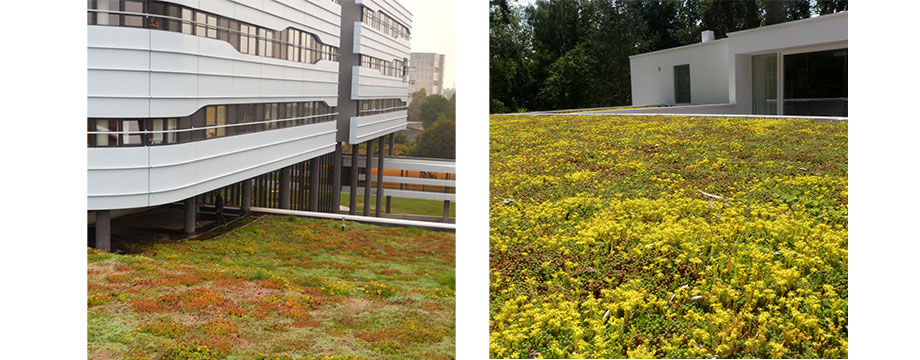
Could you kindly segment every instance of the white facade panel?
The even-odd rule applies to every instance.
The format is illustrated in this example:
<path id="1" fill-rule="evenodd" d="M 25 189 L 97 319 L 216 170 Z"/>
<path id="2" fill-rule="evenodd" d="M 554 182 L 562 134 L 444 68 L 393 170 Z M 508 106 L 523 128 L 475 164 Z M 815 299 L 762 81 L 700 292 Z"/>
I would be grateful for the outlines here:
<path id="1" fill-rule="evenodd" d="M 219 138 L 182 144 L 148 147 L 88 148 L 88 210 L 143 207 L 159 205 L 180 200 L 334 151 L 335 145 L 335 122 L 325 122 L 316 124 Z"/>
<path id="2" fill-rule="evenodd" d="M 353 53 L 365 55 L 388 61 L 404 61 L 410 57 L 410 47 L 409 40 L 404 38 L 395 38 L 369 26 L 361 22 L 356 22 L 354 31 L 355 37 Z"/>
<path id="3" fill-rule="evenodd" d="M 357 117 L 351 117 L 349 127 L 349 143 L 355 144 L 363 142 L 391 133 L 407 128 L 407 111 L 403 110 L 367 116 Z"/>
<path id="4" fill-rule="evenodd" d="M 352 100 L 390 99 L 394 98 L 398 98 L 404 101 L 408 102 L 408 83 L 403 81 L 402 78 L 382 75 L 379 70 L 356 66 L 353 67 L 352 86 Z"/>
<path id="5" fill-rule="evenodd" d="M 356 4 L 366 6 L 376 11 L 382 10 L 388 15 L 405 25 L 411 29 L 412 18 L 413 16 L 411 12 L 403 5 L 399 1 L 393 0 L 355 0 Z"/>
<path id="6" fill-rule="evenodd" d="M 330 106 L 338 106 L 339 63 L 325 60 L 310 64 L 240 53 L 226 41 L 161 30 L 89 25 L 87 29 L 88 83 L 88 117 L 123 118 L 186 117 L 207 105 L 283 102 L 324 101 Z M 178 201 L 294 164 L 334 151 L 336 143 L 336 121 L 169 145 L 126 147 L 88 147 L 88 210 L 148 207 Z M 341 4 L 327 0 L 173 0 L 174 3 L 275 30 L 294 28 L 314 34 L 325 44 L 340 47 Z"/>
<path id="7" fill-rule="evenodd" d="M 264 102 L 322 101 L 331 106 L 338 106 L 338 63 L 324 60 L 313 64 L 308 64 L 240 53 L 226 41 L 167 31 L 105 26 L 88 26 L 88 117 L 114 117 L 183 116 L 193 113 L 205 105 Z M 338 38 L 340 6 L 329 0 L 327 4 L 314 4 L 304 1 L 302 6 L 294 8 L 278 4 L 280 8 L 292 13 L 284 16 L 316 23 L 318 27 L 334 33 L 337 47 Z M 236 1 L 221 0 L 203 3 L 209 7 L 201 9 L 195 0 L 181 4 L 238 19 L 237 11 L 261 13 L 261 0 L 249 5 Z M 309 7 L 335 19 L 318 20 L 318 14 L 308 15 L 304 11 Z M 305 24 L 289 22 L 276 30 L 295 27 L 310 31 Z M 144 112 L 137 111 L 138 98 L 148 98 L 144 102 Z M 246 15 L 249 22 L 262 26 L 255 18 L 256 14 Z M 229 8 L 235 9 L 232 13 L 222 13 Z"/>

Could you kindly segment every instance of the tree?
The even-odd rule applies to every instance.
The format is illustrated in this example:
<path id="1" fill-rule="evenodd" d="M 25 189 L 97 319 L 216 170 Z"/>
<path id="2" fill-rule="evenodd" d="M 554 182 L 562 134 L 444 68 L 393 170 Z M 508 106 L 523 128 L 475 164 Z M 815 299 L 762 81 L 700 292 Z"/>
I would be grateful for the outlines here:
<path id="1" fill-rule="evenodd" d="M 442 117 L 428 127 L 420 134 L 416 144 L 412 152 L 413 156 L 455 159 L 455 150 L 455 119 L 446 117 Z"/>
<path id="2" fill-rule="evenodd" d="M 425 101 L 426 95 L 426 91 L 424 88 L 418 90 L 410 95 L 411 101 L 408 107 L 407 111 L 408 121 L 418 121 L 419 112 L 421 104 Z"/>
<path id="3" fill-rule="evenodd" d="M 531 100 L 527 95 L 537 90 L 531 75 L 532 63 L 532 50 L 530 44 L 531 37 L 523 17 L 523 7 L 509 4 L 507 0 L 490 0 L 490 48 L 489 52 L 490 60 L 490 113 L 502 113 L 521 110 L 525 109 Z"/>
<path id="4" fill-rule="evenodd" d="M 595 104 L 594 98 L 598 92 L 595 74 L 596 65 L 586 51 L 583 44 L 568 52 L 551 65 L 548 76 L 538 96 L 546 105 L 553 109 L 575 108 L 586 107 Z"/>
<path id="5" fill-rule="evenodd" d="M 718 38 L 724 38 L 727 33 L 748 29 L 760 26 L 761 21 L 760 16 L 760 10 L 755 0 L 740 0 L 736 1 L 724 0 L 708 0 L 700 3 L 700 13 L 703 29 L 712 30 Z"/>
<path id="6" fill-rule="evenodd" d="M 437 120 L 441 118 L 454 118 L 455 114 L 449 100 L 441 94 L 434 94 L 425 98 L 424 102 L 420 104 L 417 121 L 421 121 L 425 129 Z"/>
<path id="7" fill-rule="evenodd" d="M 848 10 L 848 4 L 847 0 L 817 0 L 814 6 L 814 10 L 820 15 L 825 15 L 842 11 Z"/>

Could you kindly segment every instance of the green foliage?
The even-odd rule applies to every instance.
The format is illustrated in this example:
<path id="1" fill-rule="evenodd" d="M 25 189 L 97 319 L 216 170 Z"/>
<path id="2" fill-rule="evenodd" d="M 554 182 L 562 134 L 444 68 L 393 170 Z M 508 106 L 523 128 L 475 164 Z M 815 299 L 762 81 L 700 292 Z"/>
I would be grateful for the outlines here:
<path id="1" fill-rule="evenodd" d="M 425 129 L 441 118 L 448 118 L 453 119 L 455 116 L 453 109 L 449 100 L 442 95 L 436 94 L 427 96 L 420 106 L 417 121 L 421 121 Z"/>
<path id="2" fill-rule="evenodd" d="M 539 95 L 548 106 L 555 109 L 564 108 L 578 108 L 593 105 L 597 86 L 595 82 L 595 73 L 596 65 L 588 55 L 583 43 L 556 60 L 550 67 L 549 76 L 540 91 Z"/>
<path id="3" fill-rule="evenodd" d="M 455 155 L 456 132 L 455 119 L 443 117 L 430 126 L 426 126 L 426 129 L 420 134 L 415 147 L 412 153 L 415 156 L 454 159 Z"/>
<path id="4" fill-rule="evenodd" d="M 452 273 L 455 262 L 453 234 L 416 228 L 383 227 L 349 222 L 343 232 L 339 220 L 298 219 L 289 222 L 286 216 L 262 216 L 246 226 L 207 240 L 166 241 L 134 243 L 129 255 L 100 256 L 96 250 L 88 250 L 87 275 L 87 346 L 88 358 L 143 359 L 319 359 L 328 354 L 336 354 L 338 359 L 401 359 L 450 358 L 454 356 L 454 293 L 432 291 L 443 286 L 437 277 Z M 193 285 L 175 284 L 186 273 L 201 278 Z M 420 340 L 414 337 L 419 331 L 434 335 Z M 378 345 L 386 342 L 386 352 Z"/>

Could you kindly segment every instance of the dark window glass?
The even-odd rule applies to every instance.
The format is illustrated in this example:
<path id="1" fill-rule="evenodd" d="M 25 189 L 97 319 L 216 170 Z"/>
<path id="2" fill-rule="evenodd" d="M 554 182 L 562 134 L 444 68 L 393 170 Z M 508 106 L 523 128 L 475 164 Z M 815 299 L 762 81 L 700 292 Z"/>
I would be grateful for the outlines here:
<path id="1" fill-rule="evenodd" d="M 131 13 L 139 13 L 139 14 L 144 12 L 143 5 L 144 7 L 143 1 L 133 0 L 126 0 L 124 3 L 124 11 Z M 130 27 L 143 27 L 143 16 L 135 15 L 124 15 L 124 25 Z"/>
<path id="2" fill-rule="evenodd" d="M 238 51 L 245 52 L 241 51 L 241 47 L 239 29 L 239 23 L 231 19 L 228 26 L 231 31 L 229 31 L 229 41 L 232 46 Z"/>
<path id="3" fill-rule="evenodd" d="M 218 26 L 221 28 L 218 31 L 218 37 L 220 40 L 229 41 L 229 32 L 225 29 L 229 28 L 229 20 L 225 18 L 219 18 L 218 22 Z"/>
<path id="4" fill-rule="evenodd" d="M 832 50 L 797 54 L 785 55 L 783 61 L 783 114 L 787 115 L 826 116 L 848 116 L 848 53 L 847 49 Z"/>
<path id="5" fill-rule="evenodd" d="M 674 66 L 675 102 L 680 104 L 689 103 L 691 102 L 690 72 L 689 64 L 687 65 Z"/>

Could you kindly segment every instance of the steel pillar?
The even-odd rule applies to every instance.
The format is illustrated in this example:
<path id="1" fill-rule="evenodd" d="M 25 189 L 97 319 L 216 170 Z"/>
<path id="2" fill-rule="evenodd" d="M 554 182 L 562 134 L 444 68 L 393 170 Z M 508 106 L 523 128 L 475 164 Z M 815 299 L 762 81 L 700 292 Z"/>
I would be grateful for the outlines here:
<path id="1" fill-rule="evenodd" d="M 197 202 L 195 196 L 189 198 L 184 201 L 184 232 L 190 235 L 195 233 L 196 228 L 196 224 Z"/>
<path id="2" fill-rule="evenodd" d="M 383 175 L 385 152 L 385 142 L 386 140 L 384 136 L 380 136 L 378 143 L 378 154 L 377 177 L 377 184 L 375 214 L 376 218 L 381 216 L 383 193 L 384 193 L 383 186 Z"/>
<path id="3" fill-rule="evenodd" d="M 111 244 L 111 215 L 109 210 L 97 210 L 95 213 L 96 220 L 95 227 L 95 248 L 105 251 L 110 252 L 112 251 Z"/>
<path id="4" fill-rule="evenodd" d="M 366 165 L 364 190 L 364 201 L 363 216 L 369 216 L 371 193 L 371 171 L 373 164 L 372 160 L 373 156 L 373 139 L 366 142 Z"/>
<path id="5" fill-rule="evenodd" d="M 309 196 L 309 210 L 314 212 L 318 210 L 318 205 L 320 182 L 320 165 L 319 158 L 314 158 L 309 160 L 310 170 L 309 185 L 310 183 Z"/>
<path id="6" fill-rule="evenodd" d="M 351 175 L 350 180 L 350 188 L 349 211 L 349 215 L 356 215 L 356 201 L 358 181 L 358 167 L 359 163 L 358 159 L 359 149 L 359 144 L 351 144 L 351 167 L 350 171 Z"/>
<path id="7" fill-rule="evenodd" d="M 450 207 L 450 201 L 448 200 L 444 200 L 443 213 L 443 219 L 444 223 L 449 221 Z"/>
<path id="8" fill-rule="evenodd" d="M 291 209 L 291 189 L 292 167 L 288 166 L 281 169 L 280 174 L 279 180 L 280 184 L 279 185 L 280 189 L 279 194 L 279 208 L 284 209 Z"/>
<path id="9" fill-rule="evenodd" d="M 252 179 L 247 179 L 242 182 L 241 187 L 241 211 L 243 215 L 250 215 L 252 192 Z"/>
<path id="10" fill-rule="evenodd" d="M 395 133 L 388 134 L 389 140 L 388 156 L 394 156 L 395 150 L 394 151 L 395 141 Z M 389 214 L 391 213 L 391 196 L 387 195 L 386 198 L 386 213 Z"/>
<path id="11" fill-rule="evenodd" d="M 333 206 L 332 213 L 339 213 L 341 185 L 342 157 L 342 143 L 337 141 L 334 156 L 333 176 L 332 183 L 333 181 L 332 191 L 333 189 L 332 200 Z"/>

